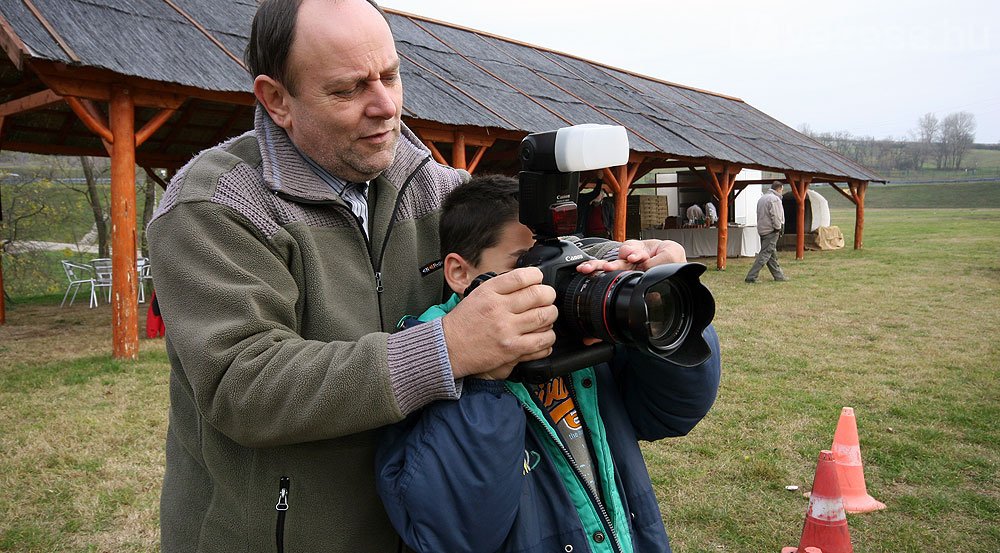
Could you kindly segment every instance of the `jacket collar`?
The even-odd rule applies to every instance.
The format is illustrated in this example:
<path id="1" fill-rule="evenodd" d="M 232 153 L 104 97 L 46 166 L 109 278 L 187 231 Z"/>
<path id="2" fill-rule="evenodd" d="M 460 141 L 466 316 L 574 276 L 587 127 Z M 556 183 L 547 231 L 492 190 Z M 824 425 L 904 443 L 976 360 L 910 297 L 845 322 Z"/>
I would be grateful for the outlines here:
<path id="1" fill-rule="evenodd" d="M 342 202 L 338 194 L 317 176 L 293 144 L 284 129 L 276 125 L 264 109 L 258 104 L 255 115 L 255 130 L 258 140 L 262 161 L 263 178 L 269 190 L 275 193 L 295 198 L 307 202 Z M 401 136 L 398 142 L 394 160 L 381 176 L 398 190 L 407 177 L 419 166 L 423 159 L 430 156 L 430 152 L 409 128 L 401 123 Z"/>

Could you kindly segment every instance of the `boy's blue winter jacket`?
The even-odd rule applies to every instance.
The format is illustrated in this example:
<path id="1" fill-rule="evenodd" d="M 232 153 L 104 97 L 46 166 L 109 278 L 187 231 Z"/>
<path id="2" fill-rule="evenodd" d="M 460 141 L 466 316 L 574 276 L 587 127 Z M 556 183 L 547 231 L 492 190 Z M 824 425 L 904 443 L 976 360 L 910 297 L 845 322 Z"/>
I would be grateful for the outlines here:
<path id="1" fill-rule="evenodd" d="M 435 402 L 388 430 L 376 455 L 376 485 L 391 521 L 408 546 L 421 553 L 498 552 L 593 552 L 618 550 L 613 536 L 584 525 L 558 469 L 560 461 L 550 456 L 552 438 L 503 382 L 466 378 L 460 400 Z M 611 531 L 632 538 L 622 549 L 637 553 L 670 552 L 669 543 L 638 441 L 685 435 L 701 420 L 715 401 L 720 375 L 718 334 L 711 325 L 703 333 L 712 350 L 712 357 L 700 366 L 686 369 L 633 349 L 617 346 L 615 359 L 574 376 L 574 395 L 591 394 L 598 407 L 599 417 L 585 411 L 585 406 L 594 402 L 577 400 L 577 409 L 594 438 L 593 421 L 601 421 L 611 458 L 614 481 L 603 484 L 617 488 L 625 513 L 610 513 L 612 520 L 628 520 L 629 532 Z"/>

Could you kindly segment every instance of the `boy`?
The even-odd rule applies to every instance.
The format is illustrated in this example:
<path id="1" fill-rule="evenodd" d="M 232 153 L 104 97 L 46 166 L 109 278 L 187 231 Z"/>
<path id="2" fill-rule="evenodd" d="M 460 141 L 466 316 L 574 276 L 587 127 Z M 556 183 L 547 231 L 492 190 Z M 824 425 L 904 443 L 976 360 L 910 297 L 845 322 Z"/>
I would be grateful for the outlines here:
<path id="1" fill-rule="evenodd" d="M 683 368 L 636 350 L 617 345 L 615 359 L 536 386 L 501 380 L 465 378 L 459 400 L 434 402 L 387 432 L 376 455 L 376 485 L 391 521 L 408 546 L 418 552 L 483 553 L 498 551 L 539 552 L 670 552 L 670 546 L 637 440 L 685 435 L 706 413 L 716 397 L 720 372 L 718 339 L 711 325 L 703 333 L 712 348 L 712 357 L 700 367 Z M 531 230 L 518 222 L 517 181 L 507 176 L 478 177 L 454 190 L 444 201 L 440 227 L 445 280 L 455 293 L 447 303 L 431 308 L 419 318 L 422 322 L 443 316 L 459 302 L 464 291 L 476 276 L 489 271 L 499 273 L 513 269 L 517 258 L 534 244 Z"/>

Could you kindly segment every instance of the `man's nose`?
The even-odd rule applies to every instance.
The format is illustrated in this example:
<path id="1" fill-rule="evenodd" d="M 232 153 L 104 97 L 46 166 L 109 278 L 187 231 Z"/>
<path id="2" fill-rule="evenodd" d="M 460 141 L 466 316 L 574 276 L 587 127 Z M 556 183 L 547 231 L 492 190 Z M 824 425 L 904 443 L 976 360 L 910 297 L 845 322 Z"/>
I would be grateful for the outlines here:
<path id="1" fill-rule="evenodd" d="M 368 103 L 365 109 L 365 115 L 370 118 L 387 119 L 393 118 L 397 112 L 396 98 L 392 91 L 380 80 L 371 83 L 369 89 L 370 95 Z"/>

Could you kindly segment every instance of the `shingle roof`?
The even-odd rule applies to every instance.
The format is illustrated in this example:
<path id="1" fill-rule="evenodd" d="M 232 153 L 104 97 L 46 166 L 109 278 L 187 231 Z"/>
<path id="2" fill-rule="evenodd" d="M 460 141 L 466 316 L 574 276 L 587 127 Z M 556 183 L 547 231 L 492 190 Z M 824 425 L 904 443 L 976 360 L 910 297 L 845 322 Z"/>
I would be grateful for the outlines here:
<path id="1" fill-rule="evenodd" d="M 879 176 L 787 126 L 738 99 L 669 83 L 579 58 L 409 14 L 387 10 L 396 41 L 406 90 L 404 116 L 424 121 L 531 133 L 577 123 L 614 123 L 626 126 L 633 151 L 696 160 L 714 159 L 746 166 L 864 180 L 883 180 Z M 220 92 L 250 92 L 252 82 L 240 63 L 256 4 L 253 0 L 0 0 L 5 49 L 16 62 L 43 60 L 108 70 L 119 74 Z"/>

